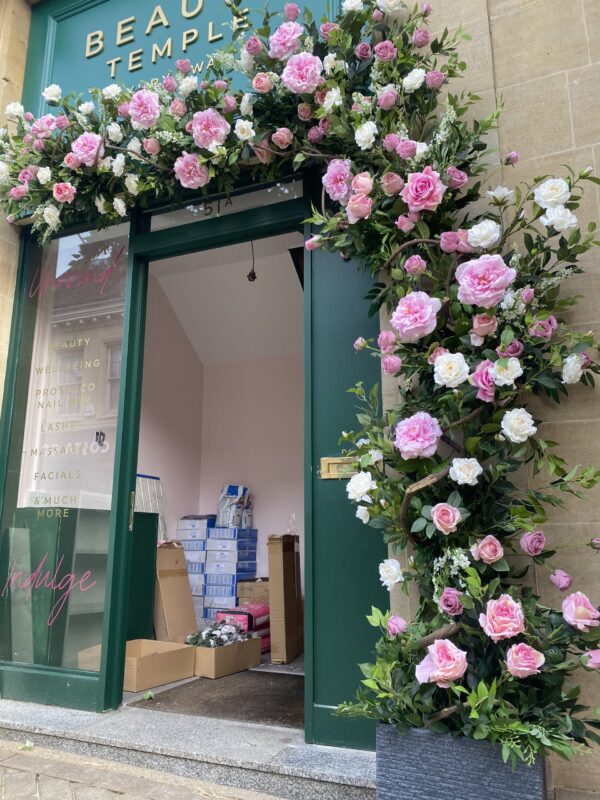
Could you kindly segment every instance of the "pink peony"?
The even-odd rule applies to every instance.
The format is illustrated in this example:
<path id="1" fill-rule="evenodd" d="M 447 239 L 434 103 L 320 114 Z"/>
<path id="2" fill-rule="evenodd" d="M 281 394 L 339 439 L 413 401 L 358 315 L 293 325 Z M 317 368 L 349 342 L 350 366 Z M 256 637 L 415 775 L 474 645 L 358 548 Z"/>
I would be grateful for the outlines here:
<path id="1" fill-rule="evenodd" d="M 200 163 L 197 155 L 184 153 L 175 161 L 174 168 L 175 175 L 183 187 L 191 189 L 197 189 L 209 184 L 210 178 L 207 167 Z"/>
<path id="2" fill-rule="evenodd" d="M 427 360 L 430 365 L 434 365 L 436 359 L 440 356 L 445 354 L 449 352 L 449 350 L 443 347 L 438 346 L 434 348 L 434 349 L 429 355 Z"/>
<path id="3" fill-rule="evenodd" d="M 347 203 L 346 208 L 349 223 L 353 224 L 363 219 L 367 219 L 370 217 L 373 202 L 371 198 L 365 194 L 361 193 L 352 194 Z"/>
<path id="4" fill-rule="evenodd" d="M 396 148 L 396 152 L 401 158 L 408 159 L 412 158 L 415 156 L 417 148 L 417 144 L 414 140 L 406 139 L 400 139 L 397 144 Z"/>
<path id="5" fill-rule="evenodd" d="M 583 632 L 588 632 L 591 627 L 595 627 L 599 625 L 600 612 L 593 606 L 587 596 L 581 592 L 577 592 L 568 596 L 562 603 L 562 611 L 565 622 Z"/>
<path id="6" fill-rule="evenodd" d="M 373 191 L 373 180 L 371 176 L 368 172 L 363 172 L 356 175 L 351 182 L 351 188 L 353 192 L 368 195 Z"/>
<path id="7" fill-rule="evenodd" d="M 414 254 L 407 258 L 403 265 L 406 272 L 412 275 L 419 276 L 425 272 L 427 268 L 427 263 L 419 254 Z"/>
<path id="8" fill-rule="evenodd" d="M 396 344 L 396 336 L 392 331 L 388 330 L 382 330 L 379 334 L 377 341 L 378 346 L 382 353 L 388 353 L 392 352 Z"/>
<path id="9" fill-rule="evenodd" d="M 524 346 L 519 340 L 515 339 L 507 346 L 499 345 L 496 349 L 496 353 L 501 357 L 518 357 L 522 354 L 524 350 Z"/>
<path id="10" fill-rule="evenodd" d="M 445 78 L 444 73 L 439 70 L 431 70 L 426 73 L 425 83 L 428 88 L 437 90 L 443 85 Z"/>
<path id="11" fill-rule="evenodd" d="M 374 51 L 377 59 L 382 62 L 389 62 L 397 58 L 397 50 L 393 43 L 388 40 L 384 40 L 375 45 Z"/>
<path id="12" fill-rule="evenodd" d="M 398 423 L 395 430 L 395 446 L 400 452 L 402 458 L 406 460 L 414 458 L 431 457 L 437 452 L 438 442 L 442 435 L 442 431 L 437 419 L 425 412 L 418 412 Z"/>
<path id="13" fill-rule="evenodd" d="M 530 336 L 546 340 L 550 340 L 558 325 L 556 318 L 552 315 L 543 320 L 539 319 L 535 319 L 529 330 Z"/>
<path id="14" fill-rule="evenodd" d="M 129 108 L 130 104 L 126 100 L 118 105 L 117 111 L 119 116 L 125 118 L 129 116 Z"/>
<path id="15" fill-rule="evenodd" d="M 129 115 L 135 128 L 142 129 L 151 128 L 157 124 L 160 114 L 160 108 L 159 95 L 155 92 L 143 89 L 134 93 L 130 101 L 129 108 Z"/>
<path id="16" fill-rule="evenodd" d="M 507 594 L 503 594 L 497 599 L 488 600 L 485 614 L 480 614 L 479 621 L 484 631 L 493 641 L 497 642 L 503 639 L 515 637 L 523 632 L 525 628 L 523 608 L 520 603 Z"/>
<path id="17" fill-rule="evenodd" d="M 300 9 L 298 5 L 294 3 L 287 3 L 284 7 L 284 15 L 287 20 L 291 21 L 295 21 L 298 17 L 300 13 Z"/>
<path id="18" fill-rule="evenodd" d="M 596 649 L 588 652 L 583 655 L 586 657 L 586 667 L 589 669 L 593 669 L 600 670 L 600 649 Z"/>
<path id="19" fill-rule="evenodd" d="M 288 148 L 291 144 L 293 140 L 293 133 L 289 128 L 283 127 L 284 128 L 279 128 L 271 135 L 271 140 L 278 148 L 283 150 Z"/>
<path id="20" fill-rule="evenodd" d="M 533 557 L 537 557 L 544 551 L 546 544 L 546 538 L 544 532 L 538 529 L 538 530 L 532 532 L 528 532 L 522 535 L 520 539 L 519 544 L 523 552 Z"/>
<path id="21" fill-rule="evenodd" d="M 430 297 L 427 293 L 420 291 L 408 293 L 405 297 L 401 298 L 391 317 L 391 326 L 399 332 L 400 342 L 415 342 L 433 332 L 437 324 L 437 313 L 441 308 L 441 301 L 437 298 Z"/>
<path id="22" fill-rule="evenodd" d="M 355 49 L 355 53 L 356 57 L 360 60 L 367 60 L 371 58 L 372 54 L 372 50 L 371 45 L 367 42 L 362 42 L 357 45 Z"/>
<path id="23" fill-rule="evenodd" d="M 70 126 L 70 122 L 67 116 L 63 114 L 56 117 L 55 123 L 58 130 L 63 131 Z"/>
<path id="24" fill-rule="evenodd" d="M 99 159 L 103 158 L 104 154 L 104 147 L 101 136 L 95 133 L 84 133 L 72 142 L 71 149 L 72 153 L 78 158 L 81 164 L 89 167 L 95 165 Z"/>
<path id="25" fill-rule="evenodd" d="M 514 280 L 516 276 L 516 270 L 507 266 L 500 255 L 483 255 L 478 258 L 463 263 L 456 269 L 456 277 L 459 284 L 458 298 L 460 302 L 490 309 L 501 301 L 506 290 Z"/>
<path id="26" fill-rule="evenodd" d="M 349 199 L 351 192 L 351 185 L 352 177 L 350 160 L 334 159 L 329 162 L 327 170 L 322 179 L 322 183 L 327 193 L 332 200 L 345 204 Z"/>
<path id="27" fill-rule="evenodd" d="M 416 666 L 415 675 L 417 680 L 420 684 L 434 682 L 441 688 L 447 688 L 450 684 L 463 676 L 467 669 L 467 662 L 466 653 L 458 648 L 449 639 L 438 639 L 427 647 L 428 655 Z"/>
<path id="28" fill-rule="evenodd" d="M 269 57 L 275 59 L 284 60 L 288 58 L 298 51 L 304 32 L 303 26 L 291 20 L 284 23 L 278 28 L 274 32 L 269 38 Z"/>
<path id="29" fill-rule="evenodd" d="M 401 358 L 397 356 L 388 354 L 383 356 L 382 361 L 382 368 L 384 373 L 390 375 L 394 375 L 398 373 L 401 369 L 403 363 Z"/>
<path id="30" fill-rule="evenodd" d="M 568 573 L 561 569 L 555 569 L 553 573 L 550 575 L 550 579 L 553 584 L 561 591 L 566 591 L 571 587 L 573 580 L 571 576 Z"/>
<path id="31" fill-rule="evenodd" d="M 216 148 L 224 143 L 231 129 L 230 125 L 225 118 L 214 109 L 211 108 L 204 111 L 196 112 L 193 116 L 191 124 L 191 130 L 195 144 L 199 147 L 206 149 L 213 152 Z"/>
<path id="32" fill-rule="evenodd" d="M 467 173 L 453 166 L 449 166 L 447 170 L 447 174 L 449 179 L 449 189 L 457 189 L 463 187 L 467 183 L 469 179 Z"/>
<path id="33" fill-rule="evenodd" d="M 418 28 L 413 32 L 412 40 L 413 46 L 420 48 L 428 45 L 430 41 L 430 36 L 429 31 L 425 28 Z"/>
<path id="34" fill-rule="evenodd" d="M 192 67 L 191 63 L 189 59 L 182 58 L 175 61 L 175 65 L 177 70 L 183 74 L 187 74 L 191 71 Z"/>
<path id="35" fill-rule="evenodd" d="M 81 166 L 81 159 L 73 153 L 69 151 L 65 156 L 63 160 L 63 165 L 70 169 L 79 169 Z"/>
<path id="36" fill-rule="evenodd" d="M 385 135 L 383 142 L 384 149 L 388 152 L 394 152 L 397 148 L 401 141 L 401 139 L 398 134 L 390 133 Z"/>
<path id="37" fill-rule="evenodd" d="M 493 372 L 494 362 L 487 359 L 478 363 L 474 371 L 469 377 L 469 382 L 478 389 L 476 398 L 484 402 L 494 402 L 495 386 L 493 379 Z"/>
<path id="38" fill-rule="evenodd" d="M 407 630 L 408 626 L 407 621 L 403 618 L 399 616 L 392 616 L 388 619 L 387 626 L 387 631 L 390 636 L 395 637 L 403 633 Z"/>
<path id="39" fill-rule="evenodd" d="M 535 674 L 539 674 L 541 668 L 545 662 L 545 658 L 543 654 L 525 643 L 520 643 L 512 646 L 508 649 L 506 656 L 506 663 L 508 672 L 513 676 L 519 678 L 525 678 Z"/>
<path id="40" fill-rule="evenodd" d="M 309 94 L 315 91 L 320 81 L 323 68 L 323 64 L 320 58 L 309 53 L 301 53 L 291 57 L 287 63 L 282 73 L 281 78 L 284 85 L 289 91 L 298 94 Z"/>
<path id="41" fill-rule="evenodd" d="M 53 187 L 53 196 L 56 201 L 62 203 L 72 203 L 78 190 L 73 185 L 67 182 L 63 182 L 61 183 L 55 183 Z"/>
<path id="42" fill-rule="evenodd" d="M 432 507 L 431 512 L 432 521 L 436 529 L 445 535 L 455 532 L 459 523 L 461 522 L 462 518 L 459 508 L 446 503 L 438 503 Z"/>
<path id="43" fill-rule="evenodd" d="M 480 560 L 489 565 L 494 563 L 503 558 L 504 554 L 503 547 L 497 538 L 492 535 L 488 535 L 478 542 L 474 543 L 470 549 L 471 554 L 476 561 Z"/>
<path id="44" fill-rule="evenodd" d="M 410 173 L 408 176 L 407 182 L 401 194 L 402 198 L 407 204 L 411 212 L 419 212 L 425 210 L 432 211 L 436 209 L 442 201 L 446 188 L 442 182 L 439 173 L 433 170 L 430 166 L 426 166 L 422 172 Z"/>
<path id="45" fill-rule="evenodd" d="M 267 93 L 271 91 L 273 87 L 273 82 L 267 73 L 263 72 L 258 72 L 254 77 L 252 81 L 252 87 L 259 93 Z"/>
<path id="46" fill-rule="evenodd" d="M 438 606 L 441 612 L 450 616 L 458 616 L 465 610 L 460 600 L 461 593 L 456 588 L 446 587 L 443 591 L 438 600 Z"/>
<path id="47" fill-rule="evenodd" d="M 397 195 L 402 189 L 404 185 L 404 181 L 401 176 L 393 172 L 385 172 L 381 179 L 382 188 L 384 193 L 387 197 L 391 197 Z"/>

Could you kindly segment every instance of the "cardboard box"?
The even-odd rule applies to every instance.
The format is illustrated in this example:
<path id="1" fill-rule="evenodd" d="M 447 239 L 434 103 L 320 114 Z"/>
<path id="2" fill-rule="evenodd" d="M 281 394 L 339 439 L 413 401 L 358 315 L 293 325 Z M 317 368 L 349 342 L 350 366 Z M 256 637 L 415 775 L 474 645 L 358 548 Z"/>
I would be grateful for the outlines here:
<path id="1" fill-rule="evenodd" d="M 236 576 L 255 577 L 257 561 L 232 562 L 212 561 L 206 563 L 204 570 L 206 574 L 228 574 Z"/>
<path id="2" fill-rule="evenodd" d="M 214 608 L 218 610 L 227 609 L 234 609 L 237 605 L 237 598 L 234 596 L 211 596 L 204 598 L 205 608 Z"/>
<path id="3" fill-rule="evenodd" d="M 180 642 L 185 642 L 186 637 L 197 630 L 196 617 L 193 606 L 191 589 L 185 559 L 184 550 L 170 542 L 157 548 L 157 568 L 154 613 L 154 625 L 156 638 L 161 641 Z"/>
<path id="4" fill-rule="evenodd" d="M 212 550 L 202 553 L 207 563 L 222 562 L 226 562 L 234 564 L 238 562 L 257 562 L 257 551 L 255 550 L 240 550 L 236 551 L 232 550 Z"/>
<path id="5" fill-rule="evenodd" d="M 238 527 L 216 527 L 208 530 L 208 539 L 239 540 L 244 540 L 256 542 L 258 533 L 257 529 L 246 529 Z"/>
<path id="6" fill-rule="evenodd" d="M 192 563 L 205 563 L 207 555 L 206 551 L 189 551 L 185 550 L 185 559 L 187 564 Z"/>
<path id="7" fill-rule="evenodd" d="M 210 538 L 206 540 L 206 551 L 227 551 L 250 550 L 257 550 L 256 538 L 250 539 L 232 539 Z"/>
<path id="8" fill-rule="evenodd" d="M 123 689 L 130 692 L 138 692 L 194 676 L 194 648 L 188 645 L 169 642 L 138 639 L 126 642 L 125 671 Z M 80 669 L 91 670 L 99 670 L 101 647 L 97 645 L 78 652 L 78 665 Z"/>
<path id="9" fill-rule="evenodd" d="M 299 573 L 296 562 L 299 557 L 298 537 L 290 534 L 280 536 L 270 536 L 268 540 L 269 575 L 269 593 L 271 641 L 271 662 L 278 664 L 289 663 L 303 651 L 303 641 L 301 633 L 302 625 L 299 615 L 302 606 Z"/>
<path id="10" fill-rule="evenodd" d="M 245 641 L 213 648 L 203 647 L 196 647 L 194 675 L 214 679 L 226 676 L 258 666 L 261 662 L 261 639 L 249 639 Z"/>
<path id="11" fill-rule="evenodd" d="M 248 602 L 269 602 L 269 585 L 268 578 L 253 580 L 247 580 L 239 581 L 237 586 L 238 596 L 241 604 Z"/>

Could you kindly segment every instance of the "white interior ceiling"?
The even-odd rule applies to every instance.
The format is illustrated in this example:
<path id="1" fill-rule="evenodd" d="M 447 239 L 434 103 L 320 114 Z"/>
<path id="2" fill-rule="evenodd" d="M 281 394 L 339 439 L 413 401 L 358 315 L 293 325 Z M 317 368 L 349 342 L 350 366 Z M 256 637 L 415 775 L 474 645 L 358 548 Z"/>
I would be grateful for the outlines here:
<path id="1" fill-rule="evenodd" d="M 159 282 L 198 356 L 205 366 L 303 353 L 303 291 L 287 249 L 304 245 L 301 233 L 292 233 L 254 241 L 256 281 L 250 283 L 246 277 L 252 266 L 250 242 L 158 261 L 150 264 L 150 274 L 158 278 Z"/>

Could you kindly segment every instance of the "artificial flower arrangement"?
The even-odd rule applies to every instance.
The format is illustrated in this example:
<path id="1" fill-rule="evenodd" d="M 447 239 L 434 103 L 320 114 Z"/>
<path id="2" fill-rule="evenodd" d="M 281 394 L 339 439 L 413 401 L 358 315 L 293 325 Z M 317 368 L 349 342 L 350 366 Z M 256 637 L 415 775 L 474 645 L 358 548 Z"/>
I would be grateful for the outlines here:
<path id="1" fill-rule="evenodd" d="M 252 634 L 246 631 L 242 630 L 241 626 L 232 621 L 224 619 L 211 625 L 204 629 L 200 630 L 186 638 L 186 643 L 194 646 L 203 647 L 214 648 L 242 642 L 252 638 Z"/>
<path id="2" fill-rule="evenodd" d="M 427 27 L 431 5 L 409 8 L 400 0 L 343 0 L 339 16 L 318 23 L 290 2 L 275 29 L 271 12 L 254 31 L 237 24 L 234 45 L 217 54 L 202 81 L 192 74 L 189 60 L 178 60 L 176 73 L 131 89 L 115 84 L 92 92 L 92 100 L 63 95 L 59 86 L 48 87 L 43 96 L 58 112 L 35 118 L 17 103 L 6 109 L 17 128 L 0 136 L 0 187 L 9 221 L 31 214 L 33 227 L 42 243 L 71 222 L 86 220 L 99 227 L 116 223 L 135 206 L 159 198 L 187 199 L 193 192 L 229 191 L 247 171 L 254 181 L 271 181 L 309 167 L 322 175 L 323 194 L 310 221 L 320 230 L 305 243 L 308 249 L 325 247 L 359 261 L 375 275 L 370 311 L 388 308 L 391 323 L 374 342 L 357 339 L 355 349 L 372 351 L 386 374 L 398 379 L 399 403 L 383 412 L 378 389 L 353 388 L 360 405 L 359 430 L 342 435 L 345 451 L 355 457 L 360 471 L 347 484 L 359 520 L 380 530 L 397 552 L 409 548 L 408 568 L 392 557 L 379 568 L 384 586 L 416 584 L 420 604 L 413 623 L 374 609 L 369 622 L 382 630 L 375 664 L 361 666 L 365 675 L 357 701 L 339 709 L 344 715 L 364 715 L 406 728 L 424 727 L 501 744 L 504 757 L 533 761 L 538 753 L 570 754 L 597 737 L 598 720 L 583 718 L 575 669 L 600 669 L 600 612 L 561 569 L 547 564 L 557 552 L 542 530 L 548 508 L 599 483 L 600 473 L 592 467 L 569 469 L 524 402 L 535 394 L 559 402 L 571 384 L 595 385 L 594 336 L 569 327 L 563 318 L 576 301 L 560 294 L 565 280 L 581 270 L 579 259 L 596 244 L 594 224 L 582 232 L 576 216 L 584 181 L 600 182 L 587 171 L 540 177 L 531 185 L 493 188 L 482 159 L 497 113 L 482 121 L 468 121 L 476 96 L 446 93 L 446 85 L 466 68 L 455 49 L 464 33 L 431 35 Z M 532 568 L 549 571 L 549 578 L 565 595 L 561 610 L 545 607 L 523 579 Z M 218 628 L 197 638 L 208 647 L 234 633 Z M 510 480 L 523 465 L 532 473 L 531 489 Z M 229 0 L 234 22 L 242 17 L 239 0 Z M 232 89 L 233 76 L 248 82 L 247 92 Z M 504 155 L 504 164 L 516 163 L 517 152 Z"/>

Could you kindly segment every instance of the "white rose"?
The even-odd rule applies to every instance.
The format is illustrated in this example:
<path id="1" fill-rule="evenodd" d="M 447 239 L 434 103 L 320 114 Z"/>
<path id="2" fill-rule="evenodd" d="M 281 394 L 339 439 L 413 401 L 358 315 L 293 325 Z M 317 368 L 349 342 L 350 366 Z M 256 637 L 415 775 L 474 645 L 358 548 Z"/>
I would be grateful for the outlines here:
<path id="1" fill-rule="evenodd" d="M 120 198 L 118 197 L 113 200 L 113 206 L 115 210 L 119 216 L 124 217 L 127 215 L 127 210 L 125 202 Z"/>
<path id="2" fill-rule="evenodd" d="M 468 242 L 472 247 L 484 249 L 488 249 L 494 246 L 501 239 L 501 229 L 499 224 L 492 220 L 484 220 L 468 230 L 467 237 Z"/>
<path id="3" fill-rule="evenodd" d="M 516 408 L 505 413 L 501 422 L 501 427 L 504 434 L 512 443 L 522 443 L 535 434 L 537 430 L 532 417 L 524 408 Z"/>
<path id="4" fill-rule="evenodd" d="M 417 142 L 415 156 L 416 159 L 420 159 L 424 157 L 428 153 L 429 149 L 429 145 L 425 142 Z"/>
<path id="5" fill-rule="evenodd" d="M 82 115 L 87 116 L 94 112 L 95 106 L 93 102 L 89 101 L 82 103 L 78 106 L 78 110 Z"/>
<path id="6" fill-rule="evenodd" d="M 577 227 L 578 223 L 577 217 L 568 209 L 564 205 L 550 206 L 544 215 L 540 217 L 540 221 L 547 227 L 552 227 L 558 232 L 564 232 Z"/>
<path id="7" fill-rule="evenodd" d="M 356 516 L 359 520 L 365 524 L 369 522 L 370 517 L 369 510 L 366 506 L 358 506 L 356 512 Z"/>
<path id="8" fill-rule="evenodd" d="M 563 384 L 574 384 L 579 382 L 583 374 L 584 365 L 586 361 L 585 356 L 581 353 L 568 355 L 563 363 L 562 376 L 562 380 Z"/>
<path id="9" fill-rule="evenodd" d="M 113 160 L 111 156 L 106 156 L 98 161 L 98 167 L 101 168 L 109 170 L 112 169 Z"/>
<path id="10" fill-rule="evenodd" d="M 195 76 L 190 76 L 188 75 L 179 82 L 178 90 L 182 97 L 187 98 L 189 94 L 197 89 L 197 80 Z"/>
<path id="11" fill-rule="evenodd" d="M 256 99 L 254 95 L 250 93 L 245 93 L 242 98 L 240 105 L 240 113 L 244 116 L 253 116 L 253 106 Z"/>
<path id="12" fill-rule="evenodd" d="M 121 177 L 124 173 L 125 167 L 125 158 L 124 154 L 120 153 L 114 159 L 111 166 L 113 174 L 117 177 Z"/>
<path id="13" fill-rule="evenodd" d="M 53 230 L 57 230 L 60 225 L 60 210 L 51 204 L 44 209 L 43 214 L 43 218 L 47 225 Z"/>
<path id="14" fill-rule="evenodd" d="M 565 204 L 570 199 L 570 191 L 568 183 L 563 179 L 550 178 L 546 180 L 534 189 L 534 197 L 536 204 L 545 209 L 556 206 Z"/>
<path id="15" fill-rule="evenodd" d="M 46 167 L 41 167 L 38 171 L 36 176 L 38 181 L 41 185 L 47 184 L 51 179 L 51 172 L 50 168 Z"/>
<path id="16" fill-rule="evenodd" d="M 402 82 L 403 89 L 405 93 L 411 93 L 420 88 L 424 83 L 426 76 L 426 71 L 421 68 L 415 68 L 405 76 Z"/>
<path id="17" fill-rule="evenodd" d="M 95 198 L 94 202 L 97 209 L 100 214 L 106 214 L 106 202 L 104 196 L 100 195 Z"/>
<path id="18" fill-rule="evenodd" d="M 333 72 L 336 62 L 336 54 L 331 53 L 324 57 L 323 62 L 325 72 L 328 76 Z"/>
<path id="19" fill-rule="evenodd" d="M 18 102 L 12 102 L 7 105 L 5 111 L 6 116 L 8 120 L 16 121 L 24 115 L 25 111 L 24 106 Z"/>
<path id="20" fill-rule="evenodd" d="M 390 16 L 395 17 L 402 15 L 406 8 L 404 0 L 377 0 L 377 6 L 382 12 Z"/>
<path id="21" fill-rule="evenodd" d="M 119 144 L 123 139 L 123 133 L 120 125 L 116 122 L 111 122 L 107 127 L 106 131 L 109 139 L 113 142 Z"/>
<path id="22" fill-rule="evenodd" d="M 141 154 L 142 143 L 137 137 L 133 137 L 127 145 L 127 150 L 131 153 L 138 155 Z"/>
<path id="23" fill-rule="evenodd" d="M 244 141 L 249 141 L 253 139 L 255 135 L 255 132 L 251 121 L 244 119 L 238 119 L 235 124 L 235 128 L 234 131 L 239 140 Z"/>
<path id="24" fill-rule="evenodd" d="M 514 386 L 515 380 L 523 374 L 523 370 L 518 358 L 514 357 L 506 359 L 501 359 L 495 362 L 491 371 L 492 379 L 497 386 Z"/>
<path id="25" fill-rule="evenodd" d="M 486 192 L 489 199 L 495 204 L 502 205 L 512 201 L 514 197 L 514 191 L 504 186 L 498 186 L 494 189 Z"/>
<path id="26" fill-rule="evenodd" d="M 62 94 L 62 90 L 60 86 L 56 84 L 52 84 L 42 91 L 42 96 L 45 101 L 50 104 L 57 104 L 61 100 Z"/>
<path id="27" fill-rule="evenodd" d="M 478 476 L 482 474 L 483 470 L 477 459 L 471 458 L 454 458 L 449 473 L 450 479 L 461 485 L 469 485 L 473 486 L 477 484 Z"/>
<path id="28" fill-rule="evenodd" d="M 437 385 L 444 386 L 450 388 L 455 388 L 466 381 L 469 375 L 469 368 L 464 356 L 460 353 L 446 353 L 437 357 L 434 363 L 434 380 Z"/>
<path id="29" fill-rule="evenodd" d="M 381 562 L 379 566 L 379 574 L 382 585 L 389 590 L 397 583 L 404 581 L 404 578 L 400 564 L 397 560 L 388 558 Z"/>
<path id="30" fill-rule="evenodd" d="M 131 173 L 128 173 L 125 180 L 125 185 L 128 192 L 133 195 L 137 195 L 139 193 L 139 189 L 138 184 L 139 184 L 139 180 L 137 176 Z"/>
<path id="31" fill-rule="evenodd" d="M 371 458 L 371 464 L 374 465 L 383 462 L 384 458 L 383 453 L 379 450 L 374 448 L 374 449 L 369 450 L 369 454 Z"/>
<path id="32" fill-rule="evenodd" d="M 0 184 L 6 183 L 9 179 L 10 175 L 9 165 L 6 162 L 0 161 Z"/>
<path id="33" fill-rule="evenodd" d="M 377 133 L 377 125 L 372 121 L 368 121 L 358 128 L 355 132 L 355 141 L 361 150 L 366 150 L 371 148 L 374 144 Z"/>
<path id="34" fill-rule="evenodd" d="M 102 89 L 102 95 L 105 100 L 112 100 L 116 99 L 120 95 L 122 91 L 121 87 L 117 84 L 111 84 Z"/>
<path id="35" fill-rule="evenodd" d="M 240 54 L 240 65 L 243 72 L 249 73 L 253 70 L 255 61 L 253 55 L 243 48 Z"/>
<path id="36" fill-rule="evenodd" d="M 377 488 L 377 484 L 373 479 L 370 473 L 366 471 L 361 471 L 351 477 L 346 487 L 348 499 L 355 502 L 362 502 L 371 503 L 371 498 L 369 493 Z"/>
<path id="37" fill-rule="evenodd" d="M 362 0 L 343 0 L 342 7 L 343 13 L 350 13 L 348 12 L 358 13 L 363 10 L 363 4 Z"/>
<path id="38" fill-rule="evenodd" d="M 334 107 L 338 107 L 342 105 L 342 98 L 341 93 L 339 88 L 335 87 L 327 91 L 324 99 L 323 106 L 326 113 L 331 113 Z"/>

